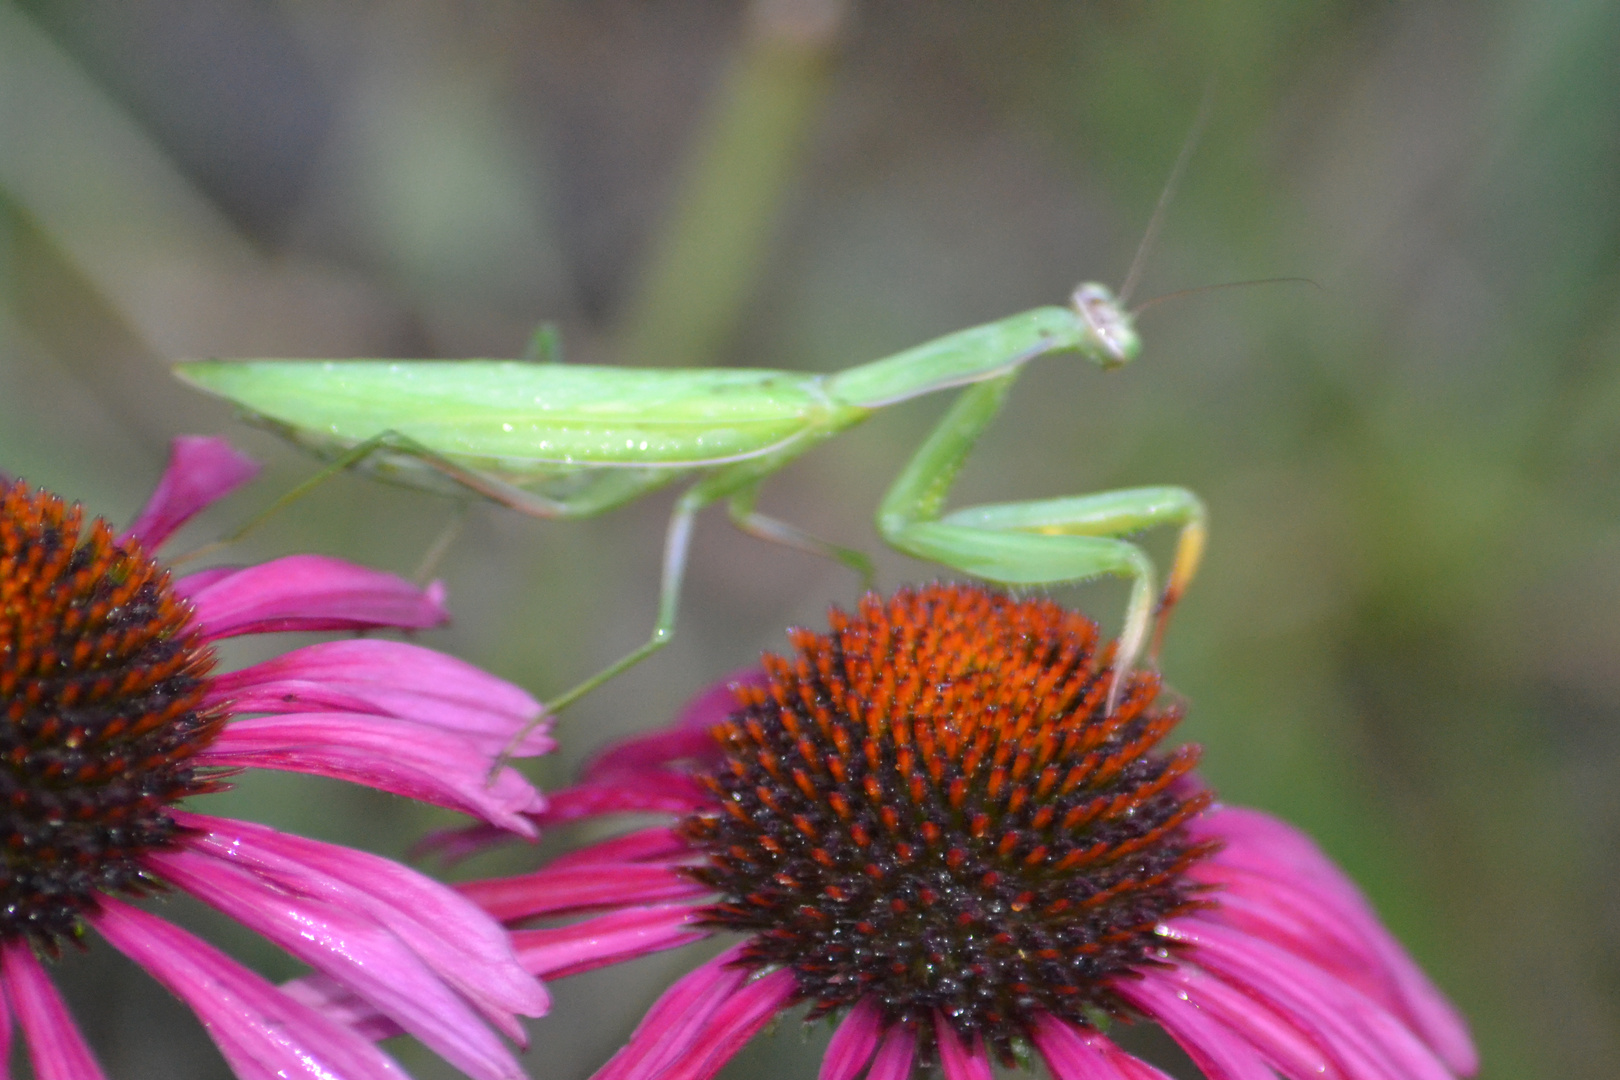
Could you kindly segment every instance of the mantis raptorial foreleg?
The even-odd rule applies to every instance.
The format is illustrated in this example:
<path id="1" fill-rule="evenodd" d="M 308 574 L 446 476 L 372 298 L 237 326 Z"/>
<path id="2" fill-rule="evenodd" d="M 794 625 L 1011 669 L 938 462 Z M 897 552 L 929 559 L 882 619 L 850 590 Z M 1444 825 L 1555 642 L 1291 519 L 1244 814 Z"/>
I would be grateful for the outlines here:
<path id="1" fill-rule="evenodd" d="M 1131 593 L 1115 659 L 1115 670 L 1106 708 L 1112 710 L 1132 664 L 1143 648 L 1154 613 L 1154 571 L 1144 552 L 1122 537 L 1159 525 L 1179 525 L 1181 533 L 1169 584 L 1158 606 L 1160 626 L 1197 568 L 1206 531 L 1202 502 L 1185 489 L 1154 487 L 1017 503 L 989 504 L 941 514 L 942 505 L 967 455 L 1000 408 L 1015 376 L 1009 374 L 965 389 L 888 491 L 877 514 L 879 532 L 893 545 L 910 554 L 950 566 L 985 579 L 1008 585 L 1078 582 L 1101 576 L 1117 576 L 1130 581 Z"/>

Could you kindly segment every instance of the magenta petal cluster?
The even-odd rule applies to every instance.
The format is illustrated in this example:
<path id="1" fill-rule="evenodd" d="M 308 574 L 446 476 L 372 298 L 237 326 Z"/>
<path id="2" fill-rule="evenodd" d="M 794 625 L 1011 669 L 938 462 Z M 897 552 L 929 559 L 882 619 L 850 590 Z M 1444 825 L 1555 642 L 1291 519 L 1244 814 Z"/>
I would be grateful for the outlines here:
<path id="1" fill-rule="evenodd" d="M 505 929 L 459 893 L 386 859 L 245 822 L 209 816 L 148 799 L 140 805 L 161 839 L 127 846 L 136 868 L 112 892 L 140 893 L 139 879 L 190 894 L 283 947 L 324 979 L 476 1080 L 513 1080 L 524 1075 L 501 1036 L 523 1039 L 517 1017 L 543 1015 L 549 1004 L 543 987 L 519 965 Z M 524 691 L 460 662 L 416 645 L 367 638 L 312 645 L 228 674 L 202 678 L 193 745 L 175 750 L 171 767 L 205 779 L 251 768 L 288 770 L 344 779 L 468 813 L 493 826 L 531 836 L 546 802 L 513 768 L 489 775 L 497 756 L 542 710 Z M 247 1080 L 292 1077 L 399 1078 L 403 1070 L 366 1036 L 301 993 L 277 987 L 187 932 L 105 890 L 81 902 L 77 916 L 193 1008 L 237 1075 Z M 187 638 L 199 642 L 279 631 L 433 627 L 447 619 L 441 587 L 419 588 L 402 579 L 328 557 L 293 556 L 250 567 L 206 569 L 172 581 Z M 94 1078 L 102 1075 L 35 953 L 54 946 L 51 934 L 12 932 L 0 945 L 5 1043 L 16 1019 L 40 1080 Z M 117 558 L 145 558 L 193 515 L 255 475 L 258 466 L 218 438 L 181 438 L 149 504 L 126 532 L 102 545 Z M 68 613 L 74 624 L 100 617 L 113 634 L 133 635 L 156 602 L 150 589 L 97 614 Z M 15 670 L 0 687 L 0 720 L 28 712 L 4 695 L 20 684 Z M 158 721 L 100 716 L 105 738 Z M 552 744 L 542 725 L 526 738 L 518 755 L 543 754 Z M 95 768 L 126 770 L 122 784 L 140 783 L 138 763 L 120 760 Z M 28 546 L 27 523 L 2 523 Z M 48 536 L 36 546 L 35 563 L 52 557 Z M 7 863 L 8 883 L 30 868 Z M 67 717 L 83 695 L 63 695 Z M 44 718 L 51 732 L 74 722 Z"/>
<path id="2" fill-rule="evenodd" d="M 1156 925 L 1163 949 L 1108 988 L 1129 1014 L 1155 1021 L 1181 1045 L 1210 1080 L 1448 1080 L 1474 1074 L 1478 1063 L 1465 1023 L 1380 922 L 1356 887 L 1299 831 L 1264 813 L 1212 804 L 1186 826 L 1195 841 L 1217 841 L 1220 849 L 1189 869 L 1209 903 Z M 577 917 L 577 921 L 514 932 L 522 964 L 537 976 L 562 976 L 684 945 L 709 935 L 715 896 L 690 873 L 706 859 L 678 825 L 636 830 L 570 853 L 532 874 L 463 885 L 463 893 L 509 924 Z M 713 1075 L 746 1041 L 785 1010 L 807 999 L 792 968 L 748 962 L 752 942 L 744 941 L 694 969 L 667 990 L 595 1080 L 702 1080 Z M 715 810 L 715 796 L 694 777 L 722 765 L 721 747 L 708 732 L 734 708 L 732 692 L 720 685 L 695 700 L 672 728 L 619 744 L 596 761 L 576 786 L 553 794 L 540 824 L 652 811 L 686 816 Z M 867 996 L 843 1012 L 822 1063 L 821 1080 L 905 1080 L 931 1056 L 948 1080 L 990 1080 L 991 1057 L 982 1041 L 935 1014 L 933 1047 L 915 1023 L 887 1022 L 881 1003 Z M 1167 1080 L 1161 1071 L 1121 1049 L 1098 1027 L 1041 1012 L 1027 1038 L 1056 1080 Z M 732 683 L 761 685 L 765 676 L 751 671 Z"/>

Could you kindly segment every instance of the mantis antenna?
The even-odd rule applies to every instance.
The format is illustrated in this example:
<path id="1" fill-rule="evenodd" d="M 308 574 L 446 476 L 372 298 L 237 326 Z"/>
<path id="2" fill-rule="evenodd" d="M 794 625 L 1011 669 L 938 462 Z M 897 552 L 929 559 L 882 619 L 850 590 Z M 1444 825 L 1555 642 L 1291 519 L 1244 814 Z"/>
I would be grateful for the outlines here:
<path id="1" fill-rule="evenodd" d="M 1130 266 L 1117 295 L 1120 305 L 1125 306 L 1139 282 L 1147 255 L 1153 246 L 1166 216 L 1168 206 L 1208 122 L 1212 109 L 1213 94 L 1212 87 L 1206 89 L 1197 115 L 1186 137 L 1170 174 L 1161 192 L 1152 215 Z"/>

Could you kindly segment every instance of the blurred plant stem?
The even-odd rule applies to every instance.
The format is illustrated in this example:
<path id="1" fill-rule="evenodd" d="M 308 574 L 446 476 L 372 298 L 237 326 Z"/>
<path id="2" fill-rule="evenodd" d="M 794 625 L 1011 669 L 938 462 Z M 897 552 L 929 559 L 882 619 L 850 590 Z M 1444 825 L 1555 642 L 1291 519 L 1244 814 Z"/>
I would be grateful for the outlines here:
<path id="1" fill-rule="evenodd" d="M 744 40 L 721 84 L 712 111 L 694 144 L 671 213 L 648 258 L 638 287 L 619 327 L 617 359 L 628 366 L 714 366 L 738 323 L 768 249 L 785 196 L 800 170 L 802 152 L 829 85 L 830 61 L 846 16 L 844 0 L 755 0 Z"/>

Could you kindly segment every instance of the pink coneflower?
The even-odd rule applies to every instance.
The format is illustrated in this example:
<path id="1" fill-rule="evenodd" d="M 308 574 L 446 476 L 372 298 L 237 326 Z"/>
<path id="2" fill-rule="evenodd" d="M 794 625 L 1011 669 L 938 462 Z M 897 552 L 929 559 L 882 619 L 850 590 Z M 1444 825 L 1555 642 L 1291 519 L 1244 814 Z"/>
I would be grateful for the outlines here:
<path id="1" fill-rule="evenodd" d="M 992 1059 L 1011 1065 L 1037 1052 L 1057 1080 L 1143 1080 L 1164 1074 L 1118 1048 L 1104 1032 L 1112 1024 L 1150 1018 L 1170 1034 L 1212 1080 L 1429 1080 L 1472 1074 L 1477 1061 L 1464 1023 L 1387 932 L 1351 883 L 1300 833 L 1263 813 L 1219 806 L 1191 773 L 1197 748 L 1159 749 L 1182 709 L 1156 702 L 1157 678 L 1135 673 L 1115 711 L 1105 711 L 1113 646 L 1100 648 L 1096 625 L 1047 601 L 1021 601 L 977 587 L 936 586 L 863 600 L 855 617 L 833 610 L 830 635 L 794 631 L 795 659 L 766 656 L 764 670 L 696 700 L 675 728 L 625 742 L 598 759 L 579 785 L 553 796 L 543 824 L 628 812 L 678 814 L 677 823 L 631 832 L 566 855 L 532 875 L 463 885 L 462 892 L 511 925 L 594 911 L 576 923 L 515 931 L 521 961 L 533 973 L 560 976 L 729 932 L 743 939 L 673 984 L 596 1080 L 704 1080 L 783 1010 L 808 1003 L 810 1016 L 839 1018 L 821 1070 L 823 1080 L 903 1080 L 938 1063 L 948 1080 L 989 1080 Z"/>
<path id="2" fill-rule="evenodd" d="M 237 1074 L 247 1080 L 293 1076 L 398 1079 L 400 1067 L 361 1035 L 272 984 L 188 933 L 126 901 L 170 888 L 189 893 L 264 935 L 479 1080 L 523 1075 L 493 1027 L 520 1038 L 517 1015 L 540 1015 L 548 1007 L 544 991 L 516 962 L 504 930 L 464 898 L 402 866 L 372 855 L 178 807 L 180 800 L 222 789 L 230 773 L 255 766 L 338 777 L 472 813 L 495 825 L 532 833 L 527 815 L 545 804 L 512 769 L 486 783 L 494 756 L 540 707 L 519 689 L 428 649 L 391 641 L 347 640 L 309 646 L 239 671 L 215 676 L 211 641 L 271 631 L 433 627 L 446 619 L 440 592 L 330 558 L 297 555 L 246 568 L 213 568 L 175 579 L 147 554 L 192 515 L 250 478 L 257 467 L 219 439 L 176 439 L 168 468 L 146 508 L 123 535 L 49 494 L 0 476 L 0 848 L 0 1045 L 9 1044 L 10 1018 L 19 1021 L 40 1080 L 81 1080 L 103 1075 L 40 962 L 92 927 L 192 1007 Z M 537 732 L 521 752 L 548 750 L 549 737 Z"/>

